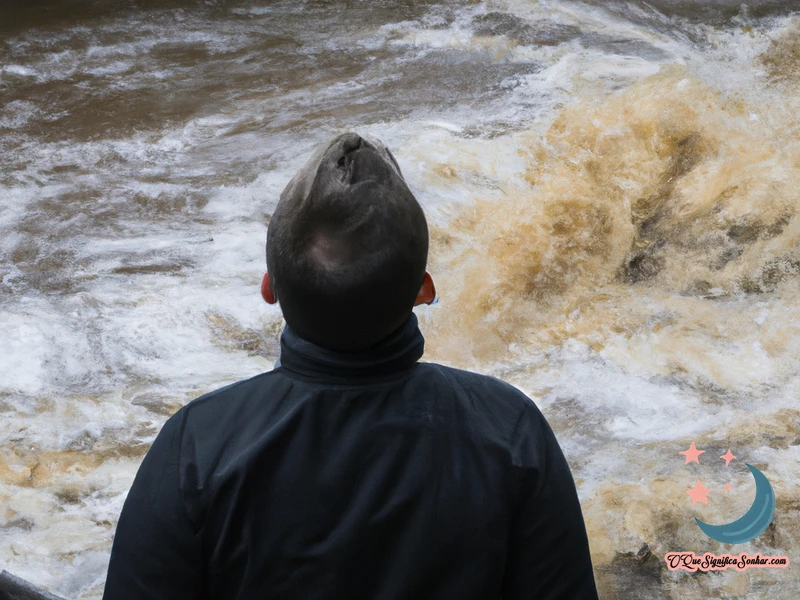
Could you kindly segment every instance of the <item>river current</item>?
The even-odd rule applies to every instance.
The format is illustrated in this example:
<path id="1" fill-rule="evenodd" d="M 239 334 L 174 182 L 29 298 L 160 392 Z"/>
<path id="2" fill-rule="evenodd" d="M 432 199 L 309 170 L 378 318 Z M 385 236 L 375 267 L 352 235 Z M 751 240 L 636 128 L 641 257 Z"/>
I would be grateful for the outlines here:
<path id="1" fill-rule="evenodd" d="M 800 3 L 790 0 L 522 1 L 356 2 L 220 0 L 35 0 L 2 3 L 0 19 L 0 567 L 68 598 L 100 599 L 115 524 L 138 465 L 165 419 L 193 397 L 272 368 L 282 324 L 280 312 L 259 299 L 267 224 L 281 190 L 315 145 L 349 129 L 377 137 L 390 147 L 428 216 L 431 229 L 430 266 L 442 302 L 416 310 L 426 339 L 426 358 L 503 378 L 528 393 L 550 420 L 573 470 L 585 515 L 601 598 L 657 599 L 732 598 L 795 600 L 800 583 L 797 567 L 688 574 L 668 570 L 663 555 L 675 551 L 800 556 Z M 731 522 L 747 510 L 756 491 L 746 461 L 768 476 L 778 502 L 768 531 L 747 544 L 726 546 L 707 538 L 694 521 Z M 707 503 L 694 504 L 686 492 L 699 480 L 710 490 Z M 695 464 L 678 454 L 693 443 L 705 452 Z M 737 458 L 726 467 L 721 457 L 729 447 Z"/>

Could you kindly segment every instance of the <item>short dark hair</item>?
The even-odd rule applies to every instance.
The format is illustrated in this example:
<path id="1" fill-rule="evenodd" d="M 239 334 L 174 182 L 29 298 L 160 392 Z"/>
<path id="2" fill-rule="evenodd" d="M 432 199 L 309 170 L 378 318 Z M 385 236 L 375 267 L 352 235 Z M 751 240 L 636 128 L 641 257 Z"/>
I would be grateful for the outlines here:
<path id="1" fill-rule="evenodd" d="M 300 337 L 326 348 L 348 350 L 367 348 L 388 336 L 409 317 L 424 277 L 428 251 L 428 228 L 423 210 L 407 186 L 396 160 L 382 142 L 347 132 L 319 148 L 283 191 L 269 224 L 267 239 L 267 263 L 272 289 L 278 300 L 288 326 Z"/>

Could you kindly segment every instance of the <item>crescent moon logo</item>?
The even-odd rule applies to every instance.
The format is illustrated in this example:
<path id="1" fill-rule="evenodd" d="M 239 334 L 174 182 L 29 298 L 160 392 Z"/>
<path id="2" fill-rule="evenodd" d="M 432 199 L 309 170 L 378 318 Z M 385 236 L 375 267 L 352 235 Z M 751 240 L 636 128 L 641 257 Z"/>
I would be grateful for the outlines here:
<path id="1" fill-rule="evenodd" d="M 776 501 L 773 489 L 766 476 L 758 469 L 750 464 L 746 464 L 755 479 L 756 485 L 756 491 L 755 498 L 751 506 L 745 514 L 735 521 L 721 525 L 711 525 L 704 522 L 695 517 L 696 522 L 702 531 L 711 538 L 717 541 L 728 544 L 738 544 L 747 542 L 759 536 L 771 523 L 774 513 Z"/>

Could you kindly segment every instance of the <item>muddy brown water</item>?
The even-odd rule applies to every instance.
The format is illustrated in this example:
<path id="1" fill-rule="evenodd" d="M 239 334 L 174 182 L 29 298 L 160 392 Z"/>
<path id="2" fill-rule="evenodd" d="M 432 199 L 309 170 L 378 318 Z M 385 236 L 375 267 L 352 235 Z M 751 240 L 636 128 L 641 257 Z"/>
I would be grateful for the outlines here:
<path id="1" fill-rule="evenodd" d="M 259 301 L 266 229 L 277 195 L 316 143 L 351 128 L 381 138 L 391 148 L 430 219 L 432 238 L 430 268 L 443 301 L 418 310 L 428 358 L 498 376 L 525 390 L 547 415 L 573 468 L 586 519 L 599 588 L 603 598 L 795 598 L 800 581 L 794 567 L 695 574 L 668 571 L 663 556 L 670 551 L 796 555 L 800 545 L 800 413 L 797 402 L 800 391 L 800 142 L 800 5 L 778 0 L 613 2 L 555 0 L 488 2 L 327 2 L 34 0 L 0 5 L 0 503 L 0 567 L 68 598 L 100 598 L 118 512 L 142 457 L 166 418 L 186 402 L 214 388 L 271 368 L 282 324 L 278 310 Z M 758 466 L 772 482 L 778 502 L 771 528 L 748 544 L 726 547 L 704 536 L 693 517 L 716 524 L 736 519 L 751 505 L 754 485 L 744 462 Z M 693 504 L 686 492 L 699 478 L 710 491 L 708 504 Z M 699 463 L 686 464 L 680 454 L 693 442 L 706 451 Z M 727 468 L 719 458 L 729 447 L 738 458 Z"/>

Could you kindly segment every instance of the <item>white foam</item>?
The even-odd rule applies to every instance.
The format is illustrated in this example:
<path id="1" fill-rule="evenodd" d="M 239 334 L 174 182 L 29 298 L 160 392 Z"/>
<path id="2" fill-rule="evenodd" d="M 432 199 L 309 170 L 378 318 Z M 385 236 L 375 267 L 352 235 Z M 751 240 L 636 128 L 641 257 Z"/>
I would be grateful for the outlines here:
<path id="1" fill-rule="evenodd" d="M 128 72 L 135 66 L 135 63 L 130 61 L 112 61 L 114 62 L 107 63 L 97 67 L 86 69 L 85 72 L 91 75 L 97 76 L 118 75 Z"/>
<path id="2" fill-rule="evenodd" d="M 261 6 L 256 7 L 242 8 L 236 8 L 231 10 L 232 14 L 247 15 L 260 16 L 273 14 L 277 9 L 273 7 Z"/>
<path id="3" fill-rule="evenodd" d="M 37 73 L 34 69 L 20 65 L 7 65 L 1 68 L 4 73 L 26 77 L 36 77 Z"/>
<path id="4" fill-rule="evenodd" d="M 424 121 L 424 123 L 435 127 L 439 127 L 446 130 L 457 133 L 461 133 L 463 131 L 463 127 L 450 123 L 439 121 L 432 120 L 430 121 Z"/>
<path id="5" fill-rule="evenodd" d="M 34 396 L 43 389 L 45 378 L 49 371 L 45 363 L 48 344 L 46 330 L 24 314 L 13 314 L 7 309 L 0 314 L 0 344 L 4 349 L 2 386 L 2 390 L 11 393 Z"/>
<path id="6" fill-rule="evenodd" d="M 0 114 L 0 128 L 17 129 L 27 124 L 29 120 L 39 112 L 37 106 L 31 102 L 18 100 L 9 103 L 4 106 L 2 114 Z"/>
<path id="7" fill-rule="evenodd" d="M 107 140 L 45 142 L 32 136 L 15 150 L 13 160 L 25 165 L 0 187 L 0 346 L 4 349 L 0 395 L 10 408 L 0 420 L 0 444 L 58 452 L 115 443 L 124 446 L 151 441 L 165 417 L 130 401 L 147 393 L 177 403 L 271 367 L 268 357 L 251 356 L 235 340 L 237 333 L 273 328 L 280 318 L 279 307 L 265 305 L 258 293 L 264 268 L 265 216 L 272 212 L 281 191 L 313 146 L 354 122 L 321 117 L 314 131 L 278 128 L 302 118 L 315 106 L 336 107 L 355 98 L 373 102 L 394 102 L 373 92 L 379 82 L 402 81 L 404 65 L 431 52 L 490 53 L 496 63 L 537 64 L 539 71 L 512 76 L 500 84 L 504 93 L 488 105 L 433 109 L 410 107 L 405 116 L 355 127 L 384 141 L 393 151 L 410 186 L 436 226 L 447 227 L 448 218 L 475 198 L 497 202 L 526 189 L 527 158 L 519 152 L 529 136 L 544 130 L 562 105 L 625 87 L 659 70 L 659 61 L 598 51 L 571 40 L 555 46 L 513 45 L 503 36 L 474 36 L 471 18 L 496 7 L 478 5 L 459 9 L 452 23 L 437 14 L 367 30 L 361 39 L 307 40 L 306 53 L 360 49 L 403 52 L 381 64 L 381 72 L 288 91 L 279 98 L 256 94 L 246 82 L 230 89 L 246 98 L 205 106 L 196 117 L 167 128 Z M 704 330 L 684 337 L 687 374 L 676 376 L 665 343 L 668 333 L 611 336 L 600 352 L 572 339 L 538 354 L 524 347 L 512 348 L 520 369 L 533 373 L 518 378 L 548 414 L 558 414 L 570 399 L 576 425 L 592 422 L 595 432 L 563 432 L 565 451 L 584 460 L 582 496 L 604 478 L 630 479 L 639 476 L 620 448 L 728 431 L 757 417 L 795 406 L 800 387 L 791 340 L 783 357 L 771 355 L 762 335 L 792 313 L 773 300 L 735 307 L 752 330 Z M 59 473 L 82 493 L 74 505 L 59 501 L 53 488 L 0 485 L 0 497 L 33 529 L 3 528 L 0 562 L 15 573 L 71 597 L 98 597 L 115 523 L 139 460 L 110 458 L 85 474 Z M 177 66 L 155 60 L 158 44 L 200 44 L 212 54 L 256 43 L 277 7 L 234 8 L 235 22 L 208 21 L 186 15 L 178 28 L 145 19 L 106 25 L 102 32 L 139 31 L 137 40 L 29 56 L 30 63 L 1 67 L 4 85 L 14 76 L 56 81 L 82 73 L 104 78 L 110 85 L 159 86 L 179 73 Z M 581 31 L 652 44 L 692 73 L 720 88 L 774 106 L 782 92 L 761 86 L 756 59 L 778 29 L 707 30 L 711 45 L 697 47 L 679 33 L 669 34 L 613 19 L 603 9 L 545 0 L 507 3 L 516 15 L 580 27 Z M 72 237 L 51 242 L 75 252 L 75 292 L 40 292 L 9 256 L 24 237 L 16 226 L 40 200 L 54 200 L 83 188 L 104 190 L 101 202 L 123 204 L 136 194 L 145 199 L 198 195 L 209 202 L 200 210 L 150 219 L 145 212 L 118 228 L 67 232 Z M 37 97 L 8 103 L 0 115 L 0 126 L 18 133 L 34 122 L 63 115 Z M 788 487 L 797 481 L 795 451 L 761 449 L 758 456 L 773 463 Z M 503 119 L 526 130 L 490 139 L 465 136 Z M 120 266 L 176 265 L 174 272 L 119 272 Z M 723 403 L 709 402 L 706 383 L 731 397 Z M 90 29 L 61 32 L 62 40 L 89 35 Z M 214 319 L 232 324 L 233 333 L 215 331 Z M 769 116 L 749 112 L 745 117 L 762 126 Z M 258 48 L 240 58 L 239 66 L 263 54 Z M 13 52 L 25 53 L 24 43 L 10 40 Z M 717 326 L 731 315 L 719 309 Z M 23 475 L 25 467 L 13 464 L 10 471 Z M 64 177 L 55 167 L 76 169 Z M 653 303 L 653 315 L 668 310 Z M 418 308 L 422 314 L 447 308 Z"/>

